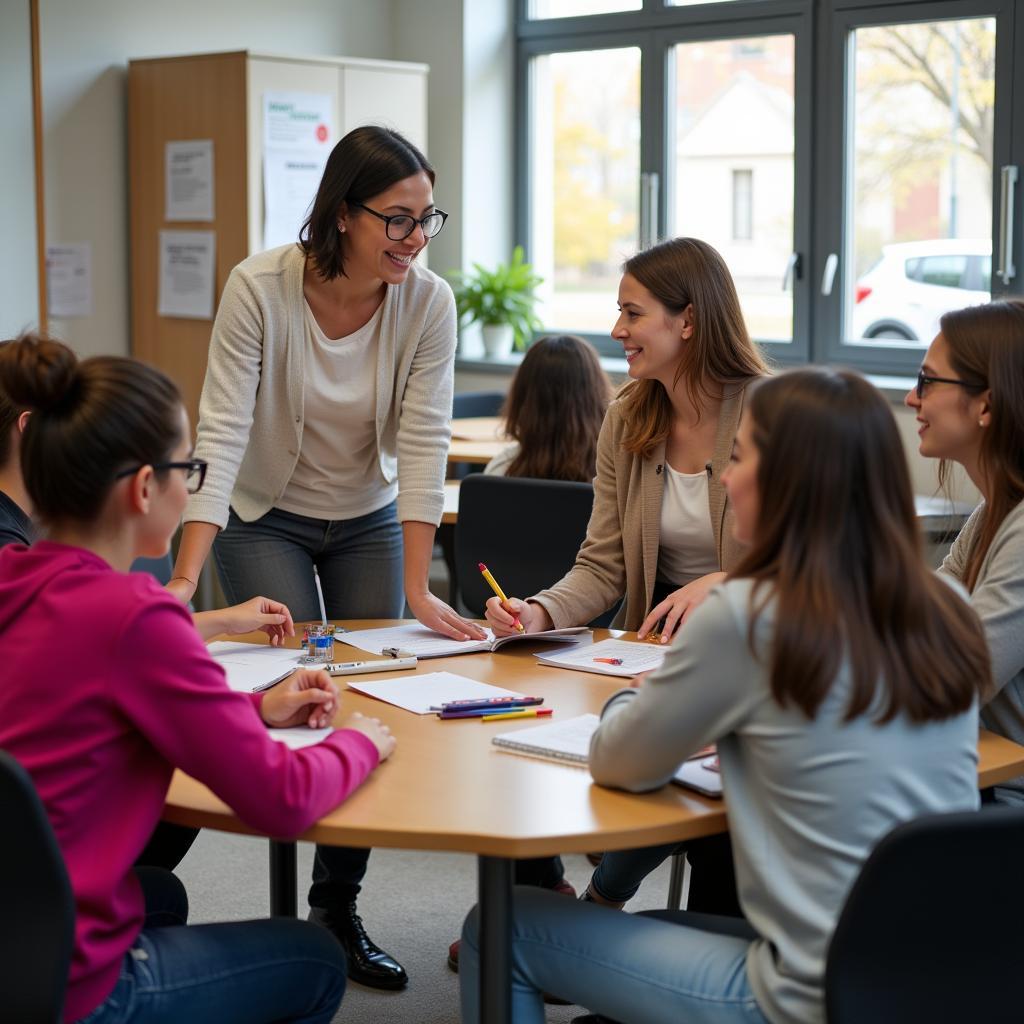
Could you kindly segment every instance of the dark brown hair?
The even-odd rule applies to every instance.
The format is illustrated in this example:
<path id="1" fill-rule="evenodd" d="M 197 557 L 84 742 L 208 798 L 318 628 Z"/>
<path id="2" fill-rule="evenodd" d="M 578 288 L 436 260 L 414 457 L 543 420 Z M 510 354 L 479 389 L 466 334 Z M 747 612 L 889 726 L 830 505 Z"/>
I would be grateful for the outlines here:
<path id="1" fill-rule="evenodd" d="M 399 181 L 421 172 L 425 173 L 433 186 L 435 171 L 420 150 L 395 130 L 377 126 L 363 126 L 350 131 L 334 147 L 329 157 L 309 216 L 301 227 L 299 244 L 308 258 L 312 260 L 320 277 L 327 281 L 345 275 L 341 239 L 337 223 L 342 204 L 366 203 Z"/>
<path id="2" fill-rule="evenodd" d="M 810 719 L 816 715 L 844 659 L 849 661 L 852 683 L 846 721 L 876 709 L 880 724 L 904 713 L 913 723 L 940 720 L 965 711 L 990 678 L 990 660 L 982 627 L 976 615 L 948 584 L 926 566 L 922 555 L 908 469 L 894 416 L 885 398 L 859 374 L 823 368 L 808 368 L 789 372 L 754 385 L 745 404 L 758 457 L 757 481 L 760 511 L 751 549 L 732 575 L 757 580 L 750 637 L 752 647 L 757 615 L 772 596 L 776 599 L 771 667 L 771 692 L 780 705 L 796 704 Z"/>
<path id="3" fill-rule="evenodd" d="M 13 428 L 21 414 L 25 411 L 24 407 L 14 404 L 1 388 L 0 391 L 0 468 L 6 465 L 11 458 L 12 452 Z M 0 344 L 0 351 L 11 342 L 3 340 Z"/>
<path id="4" fill-rule="evenodd" d="M 940 320 L 940 329 L 949 349 L 951 365 L 957 377 L 987 385 L 990 392 L 991 423 L 982 433 L 979 467 L 986 484 L 986 505 L 979 531 L 968 555 L 964 584 L 973 591 L 981 566 L 996 533 L 1009 512 L 1024 499 L 1024 300 L 1004 300 L 946 313 Z M 948 478 L 948 464 L 944 461 L 940 468 L 940 480 L 944 484 Z"/>
<path id="5" fill-rule="evenodd" d="M 0 348 L 0 387 L 12 401 L 32 411 L 21 442 L 22 474 L 37 517 L 49 525 L 62 522 L 92 523 L 97 517 L 119 470 L 165 461 L 181 440 L 181 397 L 176 387 L 162 372 L 130 359 L 110 356 L 95 357 L 80 362 L 66 345 L 31 334 Z"/>
<path id="6" fill-rule="evenodd" d="M 508 435 L 519 443 L 520 451 L 508 467 L 507 476 L 589 482 L 595 477 L 597 439 L 612 393 L 612 387 L 595 351 L 585 340 L 572 334 L 541 337 L 528 350 L 512 382 L 503 411 Z"/>
<path id="7" fill-rule="evenodd" d="M 674 317 L 693 305 L 693 334 L 682 347 L 673 385 L 683 381 L 694 407 L 699 411 L 706 402 L 716 400 L 718 387 L 727 394 L 731 386 L 742 387 L 750 380 L 767 372 L 766 363 L 747 331 L 733 279 L 722 257 L 712 246 L 695 238 L 679 237 L 640 252 L 625 262 L 623 272 L 635 278 Z M 668 393 L 658 380 L 632 381 L 621 394 L 626 422 L 622 443 L 627 450 L 647 458 L 660 441 L 667 439 L 672 421 L 672 408 Z"/>

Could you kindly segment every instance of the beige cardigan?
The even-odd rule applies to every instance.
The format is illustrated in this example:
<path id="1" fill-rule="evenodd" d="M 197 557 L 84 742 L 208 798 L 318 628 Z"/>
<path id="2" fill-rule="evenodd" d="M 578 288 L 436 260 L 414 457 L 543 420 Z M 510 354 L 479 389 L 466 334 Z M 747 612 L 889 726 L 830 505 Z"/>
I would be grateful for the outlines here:
<path id="1" fill-rule="evenodd" d="M 305 336 L 303 282 L 304 255 L 297 245 L 290 244 L 252 256 L 234 268 L 225 287 L 213 328 L 206 376 L 201 397 L 195 456 L 210 462 L 203 490 L 190 499 L 183 520 L 227 525 L 229 503 L 244 522 L 254 521 L 272 508 L 284 492 L 299 457 L 303 424 L 303 382 L 305 371 Z M 387 289 L 383 303 L 377 364 L 375 423 L 379 464 L 385 481 L 398 480 L 398 519 L 439 523 L 443 510 L 443 485 L 449 441 L 456 331 L 455 303 L 448 283 L 414 262 L 404 283 Z"/>
<path id="2" fill-rule="evenodd" d="M 587 623 L 613 606 L 625 595 L 625 601 L 612 626 L 636 631 L 650 608 L 656 580 L 664 477 L 665 445 L 662 441 L 647 460 L 626 451 L 620 442 L 626 426 L 620 397 L 609 406 L 598 440 L 594 503 L 586 537 L 571 571 L 557 584 L 528 599 L 545 607 L 556 629 Z M 723 399 L 713 453 L 709 486 L 709 509 L 720 568 L 728 573 L 738 562 L 744 550 L 732 535 L 732 515 L 720 477 L 728 463 L 743 404 L 744 387 Z"/>

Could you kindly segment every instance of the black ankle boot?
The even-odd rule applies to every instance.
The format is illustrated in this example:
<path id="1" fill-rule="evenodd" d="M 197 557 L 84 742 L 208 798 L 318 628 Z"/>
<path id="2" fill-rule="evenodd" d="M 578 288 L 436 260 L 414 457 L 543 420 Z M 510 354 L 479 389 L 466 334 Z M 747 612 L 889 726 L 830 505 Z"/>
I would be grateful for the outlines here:
<path id="1" fill-rule="evenodd" d="M 381 949 L 370 939 L 356 910 L 355 901 L 337 909 L 311 907 L 308 919 L 331 932 L 342 946 L 346 954 L 348 978 L 356 982 L 373 988 L 394 990 L 404 988 L 408 982 L 408 977 L 403 967 L 389 954 Z"/>

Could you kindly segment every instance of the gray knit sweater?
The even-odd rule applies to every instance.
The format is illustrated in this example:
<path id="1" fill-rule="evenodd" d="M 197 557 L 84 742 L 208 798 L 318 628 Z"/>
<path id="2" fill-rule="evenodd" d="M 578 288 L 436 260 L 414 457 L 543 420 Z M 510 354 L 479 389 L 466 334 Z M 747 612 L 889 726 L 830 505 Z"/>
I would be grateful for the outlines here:
<path id="1" fill-rule="evenodd" d="M 999 528 L 980 567 L 980 572 L 969 600 L 983 623 L 992 661 L 994 694 L 981 711 L 981 721 L 985 727 L 1020 744 L 1024 744 L 1024 502 L 1010 512 Z M 985 513 L 983 502 L 969 518 L 938 571 L 963 580 L 970 552 L 977 536 Z M 997 798 L 1004 802 L 1024 804 L 1024 775 L 996 788 Z"/>

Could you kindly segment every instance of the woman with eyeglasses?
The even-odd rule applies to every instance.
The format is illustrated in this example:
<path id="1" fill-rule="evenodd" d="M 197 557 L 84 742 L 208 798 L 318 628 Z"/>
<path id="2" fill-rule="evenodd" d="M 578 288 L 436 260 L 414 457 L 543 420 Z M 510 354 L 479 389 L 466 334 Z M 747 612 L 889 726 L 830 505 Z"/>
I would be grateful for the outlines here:
<path id="1" fill-rule="evenodd" d="M 175 766 L 207 785 L 251 827 L 272 836 L 295 836 L 344 800 L 395 747 L 382 723 L 355 714 L 319 744 L 295 751 L 273 740 L 267 726 L 327 726 L 338 712 L 339 691 L 326 672 L 301 670 L 261 696 L 230 691 L 221 668 L 211 659 L 183 604 L 147 574 L 127 572 L 134 558 L 165 555 L 192 489 L 202 485 L 202 463 L 192 457 L 188 418 L 175 385 L 159 371 L 129 359 L 99 356 L 79 363 L 68 347 L 29 336 L 0 348 L 0 392 L 29 413 L 20 443 L 25 488 L 46 536 L 30 547 L 11 543 L 0 550 L 0 745 L 26 768 L 44 805 L 67 869 L 75 902 L 75 934 L 63 1019 L 91 1024 L 140 1024 L 146 1020 L 330 1021 L 345 990 L 345 959 L 334 938 L 304 922 L 280 919 L 186 927 L 188 904 L 182 884 L 166 869 L 134 867 L 160 816 Z M 58 649 L 68 656 L 56 682 L 47 653 Z"/>
<path id="2" fill-rule="evenodd" d="M 513 1022 L 543 1024 L 543 991 L 629 1024 L 824 1024 L 825 957 L 838 916 L 861 866 L 879 840 L 898 825 L 921 815 L 977 808 L 977 705 L 990 676 L 984 632 L 960 590 L 929 571 L 922 556 L 907 465 L 895 420 L 886 399 L 857 373 L 810 368 L 780 375 L 752 385 L 723 482 L 733 507 L 735 537 L 750 547 L 727 580 L 706 598 L 670 648 L 663 665 L 637 688 L 611 696 L 591 742 L 589 764 L 595 783 L 632 792 L 652 791 L 667 783 L 686 756 L 717 741 L 744 920 L 676 910 L 633 916 L 524 887 L 516 889 L 511 954 Z M 479 1016 L 479 919 L 474 910 L 463 929 L 462 1021 L 477 1024 Z"/>
<path id="3" fill-rule="evenodd" d="M 970 592 L 972 605 L 984 625 L 992 660 L 995 689 L 980 714 L 984 727 L 1024 744 L 1024 301 L 1009 299 L 947 313 L 940 321 L 940 332 L 928 348 L 916 385 L 904 402 L 917 413 L 920 454 L 940 460 L 940 482 L 945 483 L 952 463 L 961 465 L 984 499 L 969 518 L 939 570 L 959 580 Z M 996 801 L 1024 805 L 1023 776 L 995 788 Z"/>
<path id="4" fill-rule="evenodd" d="M 361 127 L 347 134 L 333 149 L 299 242 L 254 255 L 232 270 L 213 327 L 195 454 L 210 464 L 205 488 L 189 502 L 171 588 L 188 600 L 212 546 L 224 593 L 231 603 L 265 592 L 288 605 L 297 622 L 320 619 L 313 567 L 319 572 L 327 618 L 401 618 L 405 601 L 422 624 L 455 638 L 482 639 L 485 632 L 428 592 L 428 576 L 435 532 L 441 518 L 453 385 L 457 314 L 449 285 L 415 261 L 448 216 L 433 205 L 434 170 L 417 147 L 386 127 Z M 374 987 L 396 989 L 408 983 L 403 967 L 369 938 L 355 908 L 370 851 L 318 846 L 310 892 L 311 918 L 329 928 L 347 949 L 350 978 Z"/>

